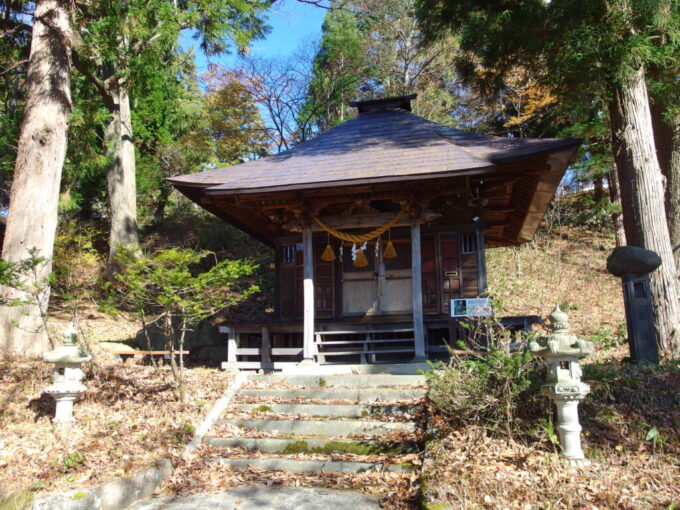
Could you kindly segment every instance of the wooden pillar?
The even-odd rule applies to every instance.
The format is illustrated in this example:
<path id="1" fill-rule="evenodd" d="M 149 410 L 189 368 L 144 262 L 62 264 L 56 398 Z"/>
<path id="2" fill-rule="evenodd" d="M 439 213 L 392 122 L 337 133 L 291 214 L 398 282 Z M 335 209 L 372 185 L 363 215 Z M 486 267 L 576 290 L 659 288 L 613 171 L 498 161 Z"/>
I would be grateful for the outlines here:
<path id="1" fill-rule="evenodd" d="M 483 220 L 479 219 L 476 224 L 476 237 L 477 255 L 478 277 L 478 295 L 485 296 L 487 292 L 487 274 L 485 252 L 485 224 Z"/>
<path id="2" fill-rule="evenodd" d="M 261 351 L 260 349 L 261 357 L 261 362 L 263 365 L 271 363 L 271 339 L 270 330 L 268 326 L 263 326 L 261 333 Z"/>
<path id="3" fill-rule="evenodd" d="M 413 317 L 413 323 L 415 346 L 415 360 L 421 360 L 426 359 L 425 341 L 425 337 L 423 317 L 422 292 L 421 247 L 421 228 L 419 223 L 413 223 L 411 227 L 412 272 Z"/>
<path id="4" fill-rule="evenodd" d="M 314 321 L 315 304 L 314 291 L 314 271 L 313 248 L 313 241 L 311 229 L 307 228 L 303 230 L 303 262 L 304 266 L 303 279 L 304 306 L 303 341 L 303 360 L 313 361 L 314 355 L 314 334 L 315 330 Z"/>
<path id="5" fill-rule="evenodd" d="M 233 327 L 227 327 L 227 333 L 228 337 L 227 342 L 227 363 L 236 363 L 237 359 L 236 352 L 237 348 L 236 329 Z"/>

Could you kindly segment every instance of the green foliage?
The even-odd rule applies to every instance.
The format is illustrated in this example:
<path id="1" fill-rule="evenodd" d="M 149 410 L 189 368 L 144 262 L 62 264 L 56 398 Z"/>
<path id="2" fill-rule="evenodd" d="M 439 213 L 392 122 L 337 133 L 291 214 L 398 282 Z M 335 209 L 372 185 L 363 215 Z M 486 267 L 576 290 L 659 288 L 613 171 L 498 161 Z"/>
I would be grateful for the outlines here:
<path id="1" fill-rule="evenodd" d="M 664 441 L 661 435 L 656 427 L 651 427 L 648 431 L 645 436 L 645 441 L 650 441 L 655 449 L 662 445 Z"/>
<path id="2" fill-rule="evenodd" d="M 49 262 L 46 258 L 41 256 L 36 248 L 30 248 L 28 257 L 18 262 L 11 262 L 0 259 L 0 285 L 10 289 L 10 292 L 3 293 L 0 297 L 0 306 L 21 307 L 26 306 L 35 307 L 42 323 L 32 333 L 44 331 L 52 344 L 52 339 L 47 328 L 49 291 L 54 282 L 54 274 L 50 273 L 43 277 L 45 267 Z M 18 328 L 17 323 L 12 324 Z"/>
<path id="3" fill-rule="evenodd" d="M 563 94 L 571 96 L 596 95 L 608 100 L 610 92 L 608 85 L 617 82 L 643 62 L 656 62 L 669 56 L 665 50 L 663 58 L 657 51 L 657 39 L 662 36 L 670 48 L 677 47 L 679 34 L 676 3 L 669 0 L 616 0 L 609 2 L 584 2 L 577 0 L 566 0 L 519 2 L 508 0 L 493 2 L 470 0 L 455 2 L 438 2 L 434 0 L 418 0 L 418 10 L 424 30 L 431 40 L 454 31 L 460 37 L 461 47 L 465 52 L 457 63 L 462 72 L 470 72 L 479 65 L 495 70 L 494 79 L 502 81 L 505 73 L 518 64 L 533 68 L 542 74 L 542 79 L 551 84 Z"/>
<path id="4" fill-rule="evenodd" d="M 1 305 L 16 306 L 20 306 L 28 304 L 35 304 L 35 299 L 47 289 L 51 284 L 53 280 L 52 274 L 42 279 L 38 277 L 39 269 L 47 263 L 47 259 L 39 255 L 39 251 L 34 248 L 29 250 L 29 257 L 17 262 L 11 262 L 0 259 L 0 285 L 12 288 L 21 292 L 20 297 L 12 298 L 0 298 Z"/>
<path id="5" fill-rule="evenodd" d="M 322 28 L 322 38 L 312 65 L 312 78 L 309 85 L 309 98 L 300 114 L 302 120 L 301 124 L 315 130 L 324 131 L 333 127 L 350 114 L 348 100 L 353 100 L 365 69 L 363 35 L 357 16 L 348 9 L 333 9 L 326 14 Z"/>
<path id="6" fill-rule="evenodd" d="M 123 249 L 117 258 L 124 270 L 116 276 L 117 283 L 114 287 L 117 302 L 141 316 L 145 316 L 156 313 L 160 314 L 179 315 L 183 321 L 197 322 L 213 314 L 220 309 L 236 304 L 259 290 L 256 286 L 248 284 L 238 285 L 241 278 L 252 274 L 257 267 L 250 262 L 243 260 L 226 260 L 212 265 L 208 259 L 210 252 L 198 252 L 190 249 L 173 248 L 159 251 L 149 256 L 140 256 L 134 251 Z M 207 271 L 198 271 L 207 264 L 211 265 Z"/>
<path id="7" fill-rule="evenodd" d="M 627 330 L 626 330 L 625 322 L 622 324 L 623 328 L 619 327 L 616 332 L 604 327 L 599 328 L 587 338 L 588 340 L 593 342 L 597 349 L 609 348 L 618 346 L 627 341 Z"/>
<path id="8" fill-rule="evenodd" d="M 545 434 L 552 445 L 556 449 L 561 448 L 558 435 L 555 430 L 554 424 L 551 418 L 540 418 L 538 421 L 539 429 Z"/>
<path id="9" fill-rule="evenodd" d="M 324 131 L 347 119 L 352 113 L 348 105 L 349 100 L 360 98 L 373 98 L 418 93 L 418 100 L 413 104 L 415 114 L 446 124 L 453 123 L 452 111 L 456 109 L 461 100 L 454 84 L 456 80 L 449 63 L 458 47 L 451 37 L 429 48 L 422 43 L 422 35 L 417 29 L 413 0 L 398 0 L 387 2 L 376 0 L 352 0 L 341 4 L 342 8 L 329 11 L 322 27 L 322 38 L 312 63 L 312 76 L 308 87 L 306 102 L 300 113 L 300 124 L 303 128 L 303 141 L 315 132 Z"/>
<path id="10" fill-rule="evenodd" d="M 540 376 L 537 363 L 525 347 L 510 349 L 508 336 L 494 320 L 485 320 L 471 326 L 471 336 L 487 338 L 488 347 L 483 350 L 472 350 L 466 355 L 453 354 L 449 364 L 440 363 L 433 366 L 433 370 L 425 372 L 428 385 L 428 396 L 435 413 L 441 416 L 451 428 L 472 425 L 482 426 L 493 432 L 513 437 L 524 432 L 522 418 L 530 415 L 538 400 L 537 389 Z"/>
<path id="11" fill-rule="evenodd" d="M 79 452 L 75 452 L 65 456 L 59 461 L 60 469 L 63 473 L 67 473 L 76 470 L 85 464 L 86 460 L 85 456 Z"/>
<path id="12" fill-rule="evenodd" d="M 257 267 L 253 262 L 242 260 L 225 260 L 218 262 L 211 260 L 210 252 L 200 252 L 184 248 L 173 248 L 159 251 L 147 256 L 122 247 L 116 256 L 116 262 L 122 269 L 108 286 L 110 292 L 107 304 L 121 311 L 133 313 L 142 323 L 150 346 L 149 327 L 153 323 L 159 326 L 165 339 L 165 349 L 173 353 L 182 349 L 186 333 L 191 326 L 227 307 L 237 304 L 260 289 L 245 278 L 253 274 Z M 175 383 L 175 396 L 184 403 L 183 366 L 183 357 L 180 353 L 178 366 L 174 355 L 169 356 Z"/>
<path id="13" fill-rule="evenodd" d="M 95 245 L 102 234 L 94 226 L 73 220 L 66 220 L 59 224 L 54 248 L 53 263 L 54 284 L 51 291 L 69 308 L 75 307 L 85 299 L 97 295 L 99 280 L 99 273 L 102 267 L 102 259 Z"/>

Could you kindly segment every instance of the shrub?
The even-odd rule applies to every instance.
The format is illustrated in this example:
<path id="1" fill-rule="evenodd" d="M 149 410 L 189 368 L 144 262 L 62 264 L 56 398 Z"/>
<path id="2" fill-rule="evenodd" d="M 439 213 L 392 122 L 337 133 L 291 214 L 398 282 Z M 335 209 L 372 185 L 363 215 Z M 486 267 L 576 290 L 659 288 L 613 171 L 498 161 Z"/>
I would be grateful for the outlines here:
<path id="1" fill-rule="evenodd" d="M 428 384 L 428 396 L 432 410 L 441 417 L 446 425 L 452 428 L 471 425 L 482 426 L 491 431 L 512 437 L 524 432 L 522 425 L 523 418 L 531 416 L 540 401 L 537 392 L 541 375 L 537 362 L 528 352 L 526 339 L 511 344 L 508 333 L 495 319 L 487 319 L 467 326 L 472 340 L 463 348 L 473 347 L 464 354 L 452 350 L 449 364 L 440 363 L 425 374 Z"/>
<path id="2" fill-rule="evenodd" d="M 110 284 L 111 294 L 109 302 L 123 312 L 132 312 L 141 322 L 148 336 L 148 326 L 155 324 L 159 325 L 165 339 L 165 350 L 171 351 L 170 362 L 175 382 L 175 393 L 179 401 L 184 402 L 183 365 L 182 350 L 186 333 L 193 325 L 227 307 L 237 304 L 259 290 L 257 286 L 243 278 L 252 275 L 257 267 L 254 263 L 243 260 L 226 260 L 214 263 L 210 262 L 210 253 L 176 248 L 159 251 L 152 255 L 144 256 L 135 251 L 121 248 L 116 256 L 123 270 L 115 276 L 115 281 Z M 180 350 L 178 365 L 173 354 Z M 212 265 L 208 270 L 201 270 L 207 265 Z"/>

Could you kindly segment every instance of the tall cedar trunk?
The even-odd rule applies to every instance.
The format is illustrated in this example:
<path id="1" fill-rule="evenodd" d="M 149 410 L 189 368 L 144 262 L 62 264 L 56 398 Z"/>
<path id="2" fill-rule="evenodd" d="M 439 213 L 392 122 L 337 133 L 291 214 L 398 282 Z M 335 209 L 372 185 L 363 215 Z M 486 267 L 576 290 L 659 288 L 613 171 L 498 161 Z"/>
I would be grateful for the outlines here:
<path id="1" fill-rule="evenodd" d="M 594 193 L 593 197 L 594 201 L 599 202 L 604 199 L 604 188 L 603 175 L 599 174 L 593 178 Z"/>
<path id="2" fill-rule="evenodd" d="M 108 154 L 111 162 L 107 172 L 107 178 L 110 206 L 111 222 L 109 248 L 109 270 L 113 269 L 111 263 L 117 249 L 121 246 L 126 248 L 135 249 L 139 248 L 136 200 L 136 170 L 129 97 L 126 86 L 110 89 L 110 94 L 113 99 L 113 117 L 106 130 L 105 139 Z"/>
<path id="3" fill-rule="evenodd" d="M 615 162 L 614 164 L 614 168 L 608 172 L 608 177 L 610 202 L 619 208 L 621 207 L 621 197 L 617 172 Z M 623 214 L 619 211 L 615 211 L 611 216 L 615 231 L 616 246 L 626 246 L 626 241 L 625 230 L 623 222 Z"/>
<path id="4" fill-rule="evenodd" d="M 680 269 L 680 113 L 676 113 L 672 120 L 664 118 L 663 100 L 655 100 L 650 106 L 654 137 L 660 168 L 666 179 L 666 212 L 670 237 L 677 269 Z"/>
<path id="5" fill-rule="evenodd" d="M 661 353 L 667 356 L 677 354 L 680 349 L 680 306 L 676 276 L 676 269 L 666 219 L 663 179 L 658 163 L 652 130 L 651 117 L 644 74 L 644 70 L 640 68 L 614 88 L 614 97 L 609 106 L 612 129 L 612 142 L 614 156 L 618 170 L 623 209 L 624 223 L 628 244 L 655 251 L 662 258 L 662 266 L 650 274 L 652 298 L 654 305 L 657 342 Z"/>
<path id="6" fill-rule="evenodd" d="M 63 0 L 39 0 L 35 7 L 27 80 L 27 99 L 18 147 L 8 218 L 2 253 L 5 260 L 16 262 L 28 257 L 30 249 L 35 248 L 48 262 L 39 267 L 37 277 L 40 281 L 51 273 L 53 248 L 57 224 L 57 211 L 61 174 L 67 146 L 68 118 L 71 110 L 70 77 L 72 32 L 70 20 L 70 2 Z M 7 351 L 35 356 L 46 348 L 48 339 L 41 317 L 50 294 L 47 288 L 40 299 L 44 306 L 3 307 L 0 316 L 0 348 Z M 22 297 L 10 289 L 1 289 L 5 297 Z"/>

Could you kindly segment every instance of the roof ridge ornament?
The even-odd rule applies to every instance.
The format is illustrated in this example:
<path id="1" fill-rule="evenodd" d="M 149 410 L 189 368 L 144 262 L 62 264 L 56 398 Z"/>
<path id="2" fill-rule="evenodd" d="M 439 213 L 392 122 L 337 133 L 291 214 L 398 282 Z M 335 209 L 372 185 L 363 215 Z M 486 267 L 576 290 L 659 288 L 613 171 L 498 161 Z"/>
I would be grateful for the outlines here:
<path id="1" fill-rule="evenodd" d="M 414 94 L 375 99 L 356 101 L 350 101 L 349 105 L 358 109 L 359 114 L 366 113 L 371 113 L 400 110 L 412 111 L 411 105 L 411 101 L 417 99 L 417 94 Z"/>

